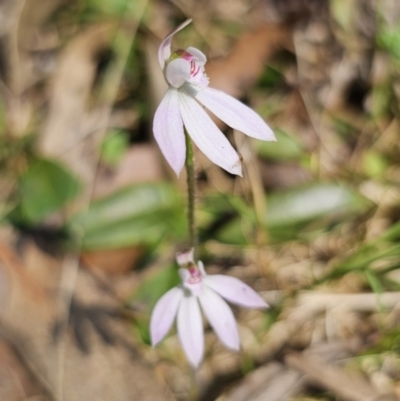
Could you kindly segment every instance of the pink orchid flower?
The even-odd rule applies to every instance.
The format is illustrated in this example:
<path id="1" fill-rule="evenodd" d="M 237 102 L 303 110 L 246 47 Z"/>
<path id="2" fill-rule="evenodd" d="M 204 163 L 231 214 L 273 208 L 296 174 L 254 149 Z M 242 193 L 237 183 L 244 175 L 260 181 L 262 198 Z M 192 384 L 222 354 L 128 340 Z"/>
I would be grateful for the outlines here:
<path id="1" fill-rule="evenodd" d="M 275 137 L 272 131 L 258 114 L 234 98 L 220 91 L 208 87 L 209 81 L 204 71 L 204 67 L 207 60 L 205 55 L 198 49 L 191 47 L 171 53 L 171 44 L 173 36 L 189 24 L 192 20 L 187 20 L 165 38 L 159 47 L 158 56 L 160 65 L 169 87 L 155 114 L 153 125 L 154 134 L 160 148 L 171 167 L 178 176 L 184 165 L 186 154 L 186 148 L 184 132 L 184 126 L 193 141 L 202 152 L 214 163 L 233 174 L 242 175 L 240 158 L 228 140 L 209 116 L 202 106 L 204 106 L 227 125 L 251 137 L 267 141 L 274 141 Z"/>
<path id="2" fill-rule="evenodd" d="M 193 259 L 193 250 L 186 253 L 178 254 L 177 261 L 182 267 L 179 271 L 182 281 L 181 285 L 170 290 L 160 298 L 153 310 L 150 322 L 151 341 L 153 346 L 159 343 L 169 331 L 177 315 L 177 326 L 179 339 L 189 362 L 193 367 L 198 367 L 202 361 L 204 350 L 204 339 L 202 318 L 200 310 L 200 306 L 212 327 L 222 343 L 229 349 L 237 351 L 240 347 L 239 333 L 233 313 L 223 298 L 237 305 L 250 308 L 268 308 L 266 302 L 250 287 L 236 278 L 222 275 L 206 275 L 203 264 L 199 261 L 197 266 Z"/>

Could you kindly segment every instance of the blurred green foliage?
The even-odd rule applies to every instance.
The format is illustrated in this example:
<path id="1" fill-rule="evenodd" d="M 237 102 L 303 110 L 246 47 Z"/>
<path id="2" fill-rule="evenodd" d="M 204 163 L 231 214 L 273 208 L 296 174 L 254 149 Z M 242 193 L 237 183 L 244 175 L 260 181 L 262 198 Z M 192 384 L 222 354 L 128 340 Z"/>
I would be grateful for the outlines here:
<path id="1" fill-rule="evenodd" d="M 268 90 L 275 87 L 280 84 L 284 83 L 284 78 L 282 74 L 277 68 L 273 68 L 272 66 L 266 66 L 266 67 L 260 79 L 258 84 L 259 86 Z"/>
<path id="2" fill-rule="evenodd" d="M 385 50 L 396 59 L 400 61 L 400 45 L 399 47 L 400 39 L 400 29 L 397 25 L 396 27 L 383 27 L 379 32 L 377 36 L 377 43 L 381 48 Z"/>
<path id="3" fill-rule="evenodd" d="M 105 198 L 92 202 L 88 210 L 80 212 L 71 219 L 68 224 L 74 232 L 82 236 L 82 249 L 106 249 L 124 247 L 142 244 L 154 244 L 165 236 L 170 238 L 181 239 L 185 233 L 185 216 L 182 212 L 184 209 L 181 197 L 174 185 L 164 183 L 156 184 L 140 184 L 125 188 Z"/>
<path id="4" fill-rule="evenodd" d="M 22 176 L 19 183 L 18 190 L 18 203 L 15 209 L 11 213 L 10 217 L 28 225 L 31 225 L 39 222 L 52 213 L 63 207 L 79 193 L 80 185 L 77 179 L 66 169 L 57 162 L 46 159 L 42 159 L 36 158 Z"/>
<path id="5" fill-rule="evenodd" d="M 371 149 L 364 153 L 363 158 L 363 165 L 364 171 L 366 175 L 371 177 L 378 178 L 383 177 L 388 167 L 389 167 L 389 163 L 386 157 L 380 153 Z"/>
<path id="6" fill-rule="evenodd" d="M 103 162 L 111 166 L 116 166 L 120 161 L 128 148 L 129 144 L 129 138 L 128 134 L 124 131 L 120 130 L 116 130 L 109 133 L 105 138 L 102 145 L 101 150 L 100 156 Z"/>
<path id="7" fill-rule="evenodd" d="M 267 208 L 264 218 L 264 223 L 271 241 L 285 241 L 303 237 L 328 228 L 335 222 L 340 222 L 351 216 L 365 212 L 366 208 L 371 204 L 354 190 L 342 184 L 319 182 L 270 194 L 267 198 Z M 222 242 L 239 245 L 244 245 L 254 240 L 254 233 L 257 228 L 255 215 L 239 213 L 236 217 L 220 228 L 216 234 L 216 238 Z"/>
<path id="8" fill-rule="evenodd" d="M 277 128 L 274 131 L 276 138 L 276 142 L 257 141 L 255 146 L 257 152 L 261 157 L 269 160 L 284 161 L 298 160 L 305 156 L 305 150 L 302 144 L 297 138 L 281 129 Z"/>
<path id="9" fill-rule="evenodd" d="M 400 328 L 398 327 L 391 330 L 386 331 L 386 333 L 382 336 L 379 339 L 374 345 L 370 347 L 365 351 L 361 352 L 361 356 L 365 356 L 374 355 L 378 356 L 383 353 L 388 352 L 393 352 L 397 355 L 400 355 Z"/>

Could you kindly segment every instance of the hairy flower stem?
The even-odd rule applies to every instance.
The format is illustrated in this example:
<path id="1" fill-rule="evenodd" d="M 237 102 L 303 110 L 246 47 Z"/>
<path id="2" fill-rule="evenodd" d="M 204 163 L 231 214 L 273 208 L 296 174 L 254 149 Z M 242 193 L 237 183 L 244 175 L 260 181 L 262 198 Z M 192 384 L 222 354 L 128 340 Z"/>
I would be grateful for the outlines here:
<path id="1" fill-rule="evenodd" d="M 194 248 L 196 244 L 196 236 L 195 213 L 195 191 L 196 187 L 195 178 L 195 169 L 194 156 L 192 142 L 189 136 L 185 130 L 186 148 L 186 157 L 185 164 L 187 175 L 188 206 L 188 223 L 189 245 L 192 248 Z"/>

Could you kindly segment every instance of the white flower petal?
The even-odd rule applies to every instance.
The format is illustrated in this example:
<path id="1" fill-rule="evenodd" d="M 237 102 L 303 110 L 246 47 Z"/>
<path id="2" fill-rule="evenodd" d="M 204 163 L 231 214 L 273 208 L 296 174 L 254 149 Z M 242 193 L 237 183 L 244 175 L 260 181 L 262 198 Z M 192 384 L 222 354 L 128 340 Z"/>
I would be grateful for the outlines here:
<path id="1" fill-rule="evenodd" d="M 181 89 L 179 91 L 180 108 L 183 121 L 188 133 L 199 148 L 211 161 L 233 174 L 242 175 L 241 163 L 238 155 L 227 139 L 199 104 Z"/>
<path id="2" fill-rule="evenodd" d="M 212 88 L 196 91 L 195 98 L 220 119 L 229 126 L 251 137 L 267 141 L 275 141 L 276 139 L 274 134 L 272 131 L 261 117 L 251 109 L 236 99 L 225 93 Z"/>
<path id="3" fill-rule="evenodd" d="M 155 113 L 153 124 L 153 130 L 155 138 L 164 156 L 174 171 L 178 176 L 184 165 L 186 156 L 186 147 L 183 126 L 183 122 L 180 114 L 179 101 L 177 90 L 169 88 L 166 93 Z"/>
<path id="4" fill-rule="evenodd" d="M 212 290 L 204 285 L 203 294 L 199 298 L 200 303 L 203 310 L 213 329 L 223 344 L 228 348 L 234 350 L 239 350 L 240 346 L 240 339 L 234 315 L 228 305 Z"/>
<path id="5" fill-rule="evenodd" d="M 204 88 L 208 86 L 209 84 L 209 79 L 206 74 L 203 73 L 203 74 L 199 80 L 197 81 L 196 85 L 197 85 L 202 88 Z"/>
<path id="6" fill-rule="evenodd" d="M 180 268 L 178 271 L 179 274 L 181 278 L 182 283 L 183 283 L 187 282 L 190 278 L 190 272 L 185 268 Z"/>
<path id="7" fill-rule="evenodd" d="M 151 341 L 153 346 L 154 346 L 163 339 L 170 329 L 172 325 L 174 320 L 180 303 L 183 297 L 184 291 L 180 288 L 175 287 L 163 295 L 158 301 L 153 310 L 151 317 L 150 323 L 150 327 Z"/>
<path id="8" fill-rule="evenodd" d="M 183 84 L 191 78 L 191 67 L 190 62 L 182 58 L 178 58 L 168 63 L 165 72 L 165 76 L 169 84 L 174 87 L 177 88 L 181 87 Z"/>
<path id="9" fill-rule="evenodd" d="M 185 296 L 180 303 L 177 320 L 178 333 L 182 347 L 191 365 L 195 367 L 198 367 L 202 360 L 204 351 L 204 338 L 202 320 L 197 298 L 192 296 Z"/>
<path id="10" fill-rule="evenodd" d="M 192 47 L 188 47 L 186 50 L 186 52 L 190 54 L 194 57 L 195 57 L 197 63 L 205 64 L 207 60 L 206 56 L 201 51 L 196 48 Z"/>
<path id="11" fill-rule="evenodd" d="M 162 69 L 164 69 L 165 63 L 165 62 L 171 55 L 171 44 L 173 36 L 192 22 L 192 19 L 188 19 L 180 25 L 173 31 L 168 35 L 166 37 L 162 42 L 159 47 L 158 53 L 158 57 L 161 68 Z"/>
<path id="12" fill-rule="evenodd" d="M 202 279 L 205 285 L 211 288 L 228 301 L 241 306 L 251 308 L 268 308 L 267 303 L 249 286 L 238 279 L 230 276 L 220 275 L 209 275 Z"/>
<path id="13" fill-rule="evenodd" d="M 198 261 L 198 267 L 203 278 L 207 276 L 205 270 L 204 265 L 202 261 Z"/>

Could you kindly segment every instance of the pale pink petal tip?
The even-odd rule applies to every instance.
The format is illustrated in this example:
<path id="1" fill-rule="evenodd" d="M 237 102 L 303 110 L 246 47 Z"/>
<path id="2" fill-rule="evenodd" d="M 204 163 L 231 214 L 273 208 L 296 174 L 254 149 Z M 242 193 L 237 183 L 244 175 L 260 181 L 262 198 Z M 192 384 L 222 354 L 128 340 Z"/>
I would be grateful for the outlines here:
<path id="1" fill-rule="evenodd" d="M 186 155 L 186 147 L 183 124 L 179 109 L 179 102 L 177 90 L 173 89 L 168 89 L 156 111 L 153 122 L 153 133 L 161 151 L 171 167 L 178 176 L 184 166 Z"/>
<path id="2" fill-rule="evenodd" d="M 213 162 L 232 174 L 241 175 L 242 169 L 239 156 L 223 133 L 219 129 L 199 103 L 191 96 L 190 91 L 180 90 L 179 91 L 179 103 L 181 112 L 181 116 L 188 133 L 198 148 Z"/>
<path id="3" fill-rule="evenodd" d="M 173 36 L 178 32 L 183 29 L 192 22 L 192 19 L 188 19 L 180 25 L 178 27 L 165 37 L 165 38 L 161 43 L 159 47 L 158 53 L 158 57 L 161 68 L 164 69 L 165 63 L 165 62 L 171 55 L 171 44 Z"/>
<path id="4" fill-rule="evenodd" d="M 179 338 L 183 349 L 188 360 L 191 365 L 196 368 L 199 366 L 203 358 L 204 348 L 204 337 L 202 319 L 198 302 L 196 297 L 187 296 L 182 299 L 179 308 L 177 322 Z"/>
<path id="5" fill-rule="evenodd" d="M 220 340 L 226 347 L 237 352 L 240 348 L 240 339 L 234 315 L 228 305 L 211 289 L 204 286 L 203 293 L 199 298 L 201 306 L 210 324 Z"/>
<path id="6" fill-rule="evenodd" d="M 267 303 L 262 299 L 263 298 L 249 286 L 238 279 L 233 277 L 221 275 L 211 275 L 204 278 L 204 283 L 215 291 L 221 296 L 228 301 L 241 306 L 249 308 L 260 308 L 264 309 L 269 307 Z"/>
<path id="7" fill-rule="evenodd" d="M 266 141 L 276 141 L 274 133 L 260 116 L 250 108 L 231 96 L 221 91 L 211 88 L 207 88 L 203 90 L 195 92 L 195 98 L 215 115 L 229 126 L 237 130 L 242 132 L 250 137 Z"/>
<path id="8" fill-rule="evenodd" d="M 157 345 L 165 336 L 170 329 L 174 321 L 180 303 L 183 296 L 183 290 L 179 288 L 175 287 L 162 296 L 157 303 L 154 308 L 151 317 L 150 323 L 150 327 L 151 341 L 153 346 Z"/>

